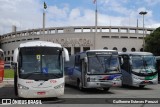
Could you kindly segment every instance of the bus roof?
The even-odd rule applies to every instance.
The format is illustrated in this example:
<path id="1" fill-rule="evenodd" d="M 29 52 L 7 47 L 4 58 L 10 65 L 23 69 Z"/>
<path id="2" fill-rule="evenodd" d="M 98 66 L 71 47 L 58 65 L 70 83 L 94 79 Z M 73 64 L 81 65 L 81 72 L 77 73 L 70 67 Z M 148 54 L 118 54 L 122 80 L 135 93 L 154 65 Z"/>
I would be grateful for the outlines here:
<path id="1" fill-rule="evenodd" d="M 4 52 L 1 48 L 0 51 L 0 52 Z"/>
<path id="2" fill-rule="evenodd" d="M 126 55 L 154 55 L 152 53 L 148 52 L 118 52 L 119 55 L 125 54 Z"/>
<path id="3" fill-rule="evenodd" d="M 59 44 L 45 41 L 33 41 L 29 42 L 21 43 L 19 47 L 36 47 L 34 46 L 41 47 L 61 47 L 59 48 L 63 47 Z"/>
<path id="4" fill-rule="evenodd" d="M 99 52 L 103 51 L 110 52 L 118 52 L 115 50 L 111 50 L 101 49 L 97 50 L 99 49 L 95 50 L 88 50 L 85 52 L 98 52 L 99 50 Z"/>
<path id="5" fill-rule="evenodd" d="M 82 55 L 80 56 L 85 57 L 88 52 L 90 53 L 91 52 L 113 52 L 117 54 L 118 56 L 118 51 L 114 50 L 110 50 L 102 49 L 97 50 L 99 49 L 95 50 L 89 50 L 78 53 L 75 54 L 75 56 L 78 55 Z"/>

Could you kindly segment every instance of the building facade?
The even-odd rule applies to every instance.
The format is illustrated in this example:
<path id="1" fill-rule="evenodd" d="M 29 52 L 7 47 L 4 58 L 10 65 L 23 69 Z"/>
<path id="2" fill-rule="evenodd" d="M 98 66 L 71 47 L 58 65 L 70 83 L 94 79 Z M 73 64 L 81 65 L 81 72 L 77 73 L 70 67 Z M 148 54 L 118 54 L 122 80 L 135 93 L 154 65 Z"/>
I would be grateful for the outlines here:
<path id="1" fill-rule="evenodd" d="M 43 29 L 33 29 L 20 31 L 16 31 L 16 29 L 14 29 L 12 33 L 4 34 L 0 36 L 0 39 L 1 47 L 4 51 L 6 61 L 12 61 L 13 57 L 14 49 L 18 47 L 20 43 L 26 42 L 29 41 L 34 41 L 38 40 L 54 42 L 54 43 L 58 43 L 67 48 L 69 52 L 69 54 L 75 54 L 75 53 L 91 49 L 112 49 L 120 51 L 142 51 L 143 49 L 143 28 L 132 27 L 116 26 L 98 26 L 97 30 L 97 34 L 95 31 L 95 26 L 76 26 L 72 27 L 58 27 L 46 28 L 43 33 Z M 153 32 L 155 29 L 149 28 L 145 28 L 144 31 L 144 37 L 149 34 Z"/>

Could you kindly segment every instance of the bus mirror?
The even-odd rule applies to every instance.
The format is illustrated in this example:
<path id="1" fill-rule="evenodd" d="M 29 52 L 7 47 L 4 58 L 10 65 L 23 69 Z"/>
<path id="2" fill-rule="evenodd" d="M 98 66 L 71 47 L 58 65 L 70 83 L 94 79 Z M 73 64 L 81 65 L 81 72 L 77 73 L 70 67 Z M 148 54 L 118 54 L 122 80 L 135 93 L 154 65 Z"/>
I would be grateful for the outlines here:
<path id="1" fill-rule="evenodd" d="M 121 65 L 124 63 L 123 58 L 121 58 Z"/>
<path id="2" fill-rule="evenodd" d="M 17 63 L 18 55 L 18 49 L 17 47 L 14 51 L 13 58 L 13 62 L 16 63 Z"/>
<path id="3" fill-rule="evenodd" d="M 132 67 L 132 60 L 130 60 L 130 64 Z"/>
<path id="4" fill-rule="evenodd" d="M 86 62 L 88 62 L 87 57 L 84 57 L 84 62 L 88 63 Z"/>
<path id="5" fill-rule="evenodd" d="M 65 61 L 69 61 L 69 54 L 67 49 L 65 48 L 63 48 Z"/>
<path id="6" fill-rule="evenodd" d="M 124 62 L 122 57 L 120 55 L 119 57 L 120 64 L 121 66 Z"/>

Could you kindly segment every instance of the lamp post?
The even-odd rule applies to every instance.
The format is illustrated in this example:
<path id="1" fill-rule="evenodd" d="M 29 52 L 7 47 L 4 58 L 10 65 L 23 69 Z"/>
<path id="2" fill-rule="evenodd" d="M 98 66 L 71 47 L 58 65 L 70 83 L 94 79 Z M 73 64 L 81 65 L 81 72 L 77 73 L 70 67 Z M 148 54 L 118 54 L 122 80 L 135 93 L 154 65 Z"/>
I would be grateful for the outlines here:
<path id="1" fill-rule="evenodd" d="M 148 14 L 147 13 L 146 11 L 142 11 L 138 14 L 143 15 L 143 50 L 144 52 L 144 47 L 145 43 L 144 42 L 144 15 Z"/>

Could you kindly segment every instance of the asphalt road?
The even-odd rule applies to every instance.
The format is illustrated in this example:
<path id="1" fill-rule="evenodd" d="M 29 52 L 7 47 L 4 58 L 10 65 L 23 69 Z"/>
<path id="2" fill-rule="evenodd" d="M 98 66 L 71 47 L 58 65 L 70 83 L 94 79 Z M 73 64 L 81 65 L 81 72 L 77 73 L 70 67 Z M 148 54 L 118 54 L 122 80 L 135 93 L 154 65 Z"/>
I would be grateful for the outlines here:
<path id="1" fill-rule="evenodd" d="M 44 104 L 40 105 L 11 105 L 9 106 L 18 107 L 22 107 L 20 106 L 26 107 L 30 106 L 37 107 L 43 106 L 48 107 L 53 107 L 53 103 L 54 105 L 54 107 L 71 107 L 72 105 L 75 107 L 82 107 L 80 106 L 89 107 L 99 107 L 103 106 L 122 107 L 145 107 L 151 107 L 149 106 L 155 107 L 159 107 L 160 105 L 160 104 L 121 104 L 114 103 L 116 104 L 109 104 L 113 102 L 113 100 L 117 101 L 122 100 L 126 101 L 137 100 L 142 100 L 138 98 L 144 98 L 143 101 L 148 98 L 152 98 L 150 100 L 153 98 L 156 98 L 153 100 L 157 100 L 158 97 L 160 100 L 160 84 L 157 85 L 153 85 L 147 86 L 144 88 L 143 89 L 135 87 L 127 87 L 129 86 L 121 87 L 112 87 L 108 92 L 102 91 L 104 90 L 92 89 L 88 89 L 84 91 L 81 91 L 76 88 L 77 87 L 67 86 L 65 88 L 65 95 L 58 98 L 43 99 L 42 103 Z M 16 98 L 16 96 L 14 94 L 13 84 L 6 84 L 2 86 L 0 86 L 0 98 Z M 160 103 L 160 101 L 159 99 L 159 103 Z M 2 106 L 1 104 L 0 107 Z"/>

